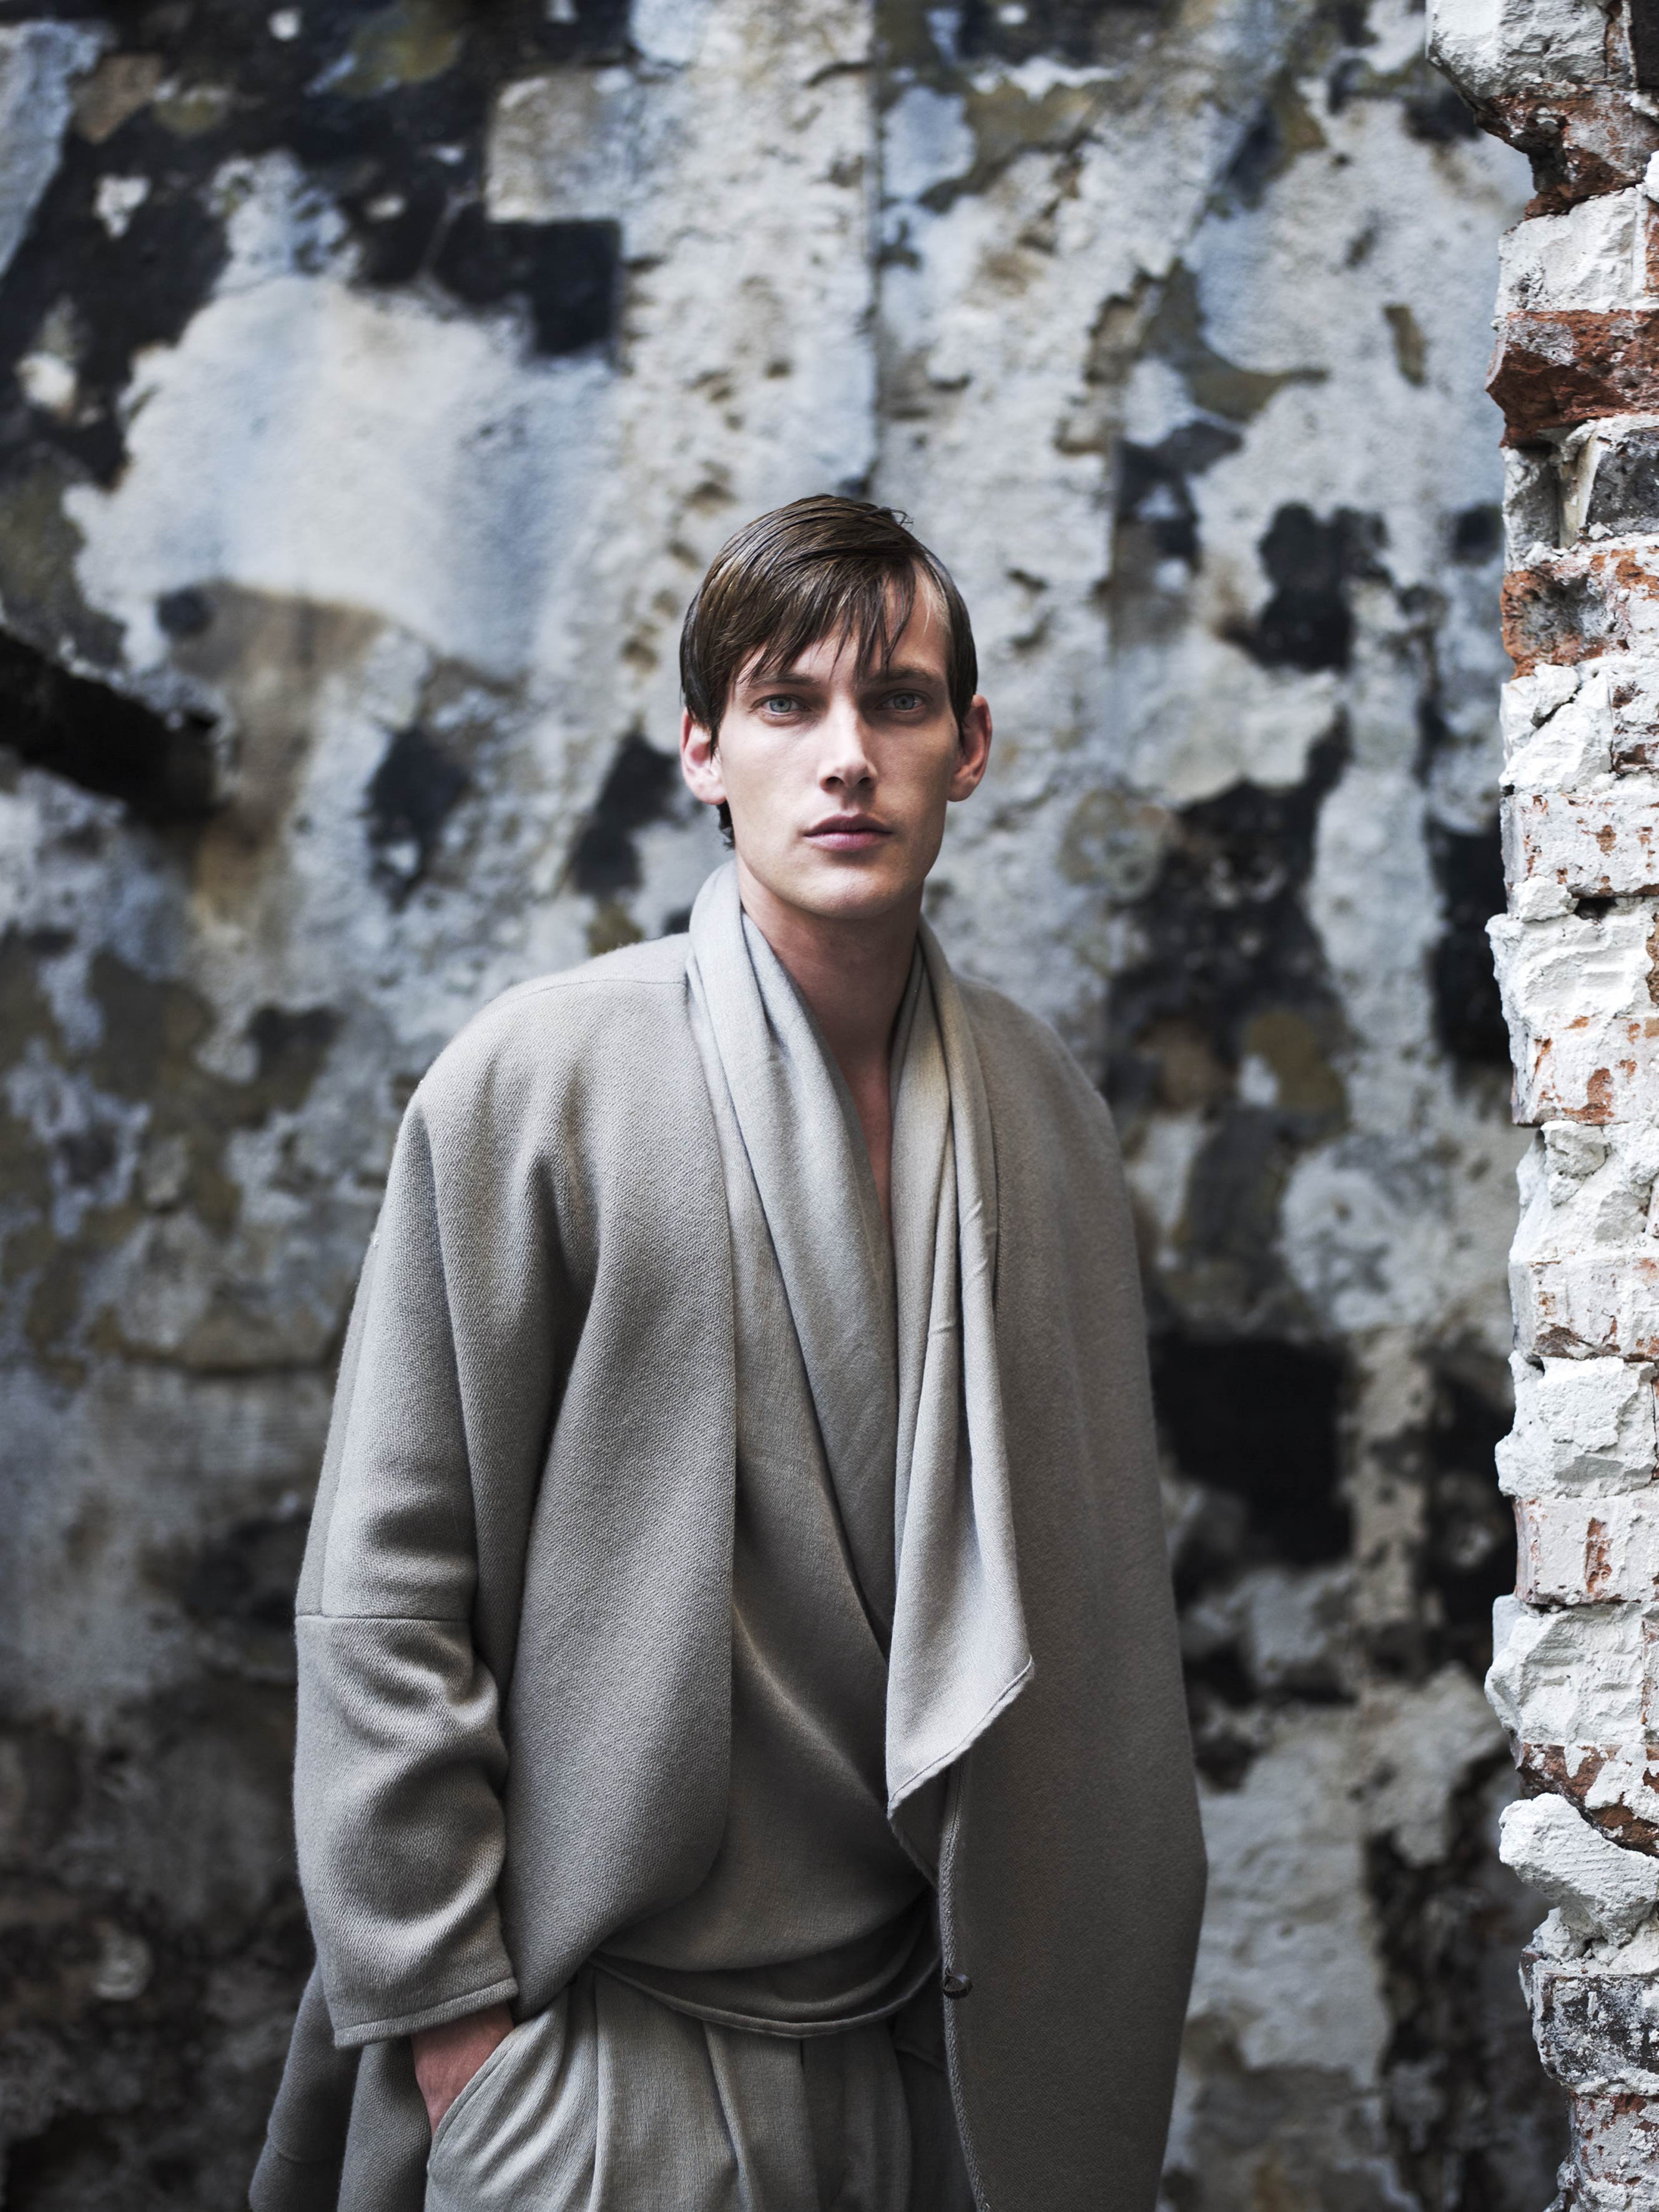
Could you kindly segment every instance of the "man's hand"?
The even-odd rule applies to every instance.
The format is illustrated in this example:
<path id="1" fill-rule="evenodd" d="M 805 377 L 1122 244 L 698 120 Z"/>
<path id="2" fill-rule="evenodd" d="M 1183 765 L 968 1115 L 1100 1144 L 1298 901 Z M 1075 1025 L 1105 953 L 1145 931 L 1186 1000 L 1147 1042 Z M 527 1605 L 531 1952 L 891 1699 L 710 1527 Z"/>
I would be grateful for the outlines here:
<path id="1" fill-rule="evenodd" d="M 500 2004 L 416 2033 L 411 2038 L 416 2080 L 428 2111 L 430 2127 L 434 2134 L 447 2111 L 495 2049 L 504 2040 L 514 2024 L 506 2004 Z"/>

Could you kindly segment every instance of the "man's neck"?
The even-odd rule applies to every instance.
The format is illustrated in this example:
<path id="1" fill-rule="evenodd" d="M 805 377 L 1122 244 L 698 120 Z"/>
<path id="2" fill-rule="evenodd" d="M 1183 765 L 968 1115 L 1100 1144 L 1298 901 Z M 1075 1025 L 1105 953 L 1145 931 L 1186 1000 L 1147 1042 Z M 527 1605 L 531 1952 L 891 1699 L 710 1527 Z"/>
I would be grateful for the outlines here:
<path id="1" fill-rule="evenodd" d="M 894 1024 L 909 975 L 921 910 L 921 890 L 897 908 L 877 917 L 840 919 L 813 915 L 779 899 L 751 874 L 738 857 L 738 872 L 743 907 L 766 939 L 808 1005 L 855 1097 L 879 1073 L 884 1084 Z"/>

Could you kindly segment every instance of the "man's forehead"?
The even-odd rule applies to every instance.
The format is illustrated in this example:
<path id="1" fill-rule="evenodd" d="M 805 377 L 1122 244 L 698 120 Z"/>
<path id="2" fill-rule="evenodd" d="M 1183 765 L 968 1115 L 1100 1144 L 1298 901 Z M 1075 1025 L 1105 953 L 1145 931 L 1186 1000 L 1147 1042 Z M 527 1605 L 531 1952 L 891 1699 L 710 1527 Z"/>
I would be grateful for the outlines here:
<path id="1" fill-rule="evenodd" d="M 787 653 L 787 660 L 770 642 L 757 648 L 735 679 L 740 686 L 775 680 L 785 673 L 828 681 L 838 674 L 853 672 L 859 640 L 851 625 L 825 632 L 814 641 Z M 890 653 L 863 671 L 863 680 L 890 680 L 894 675 L 946 679 L 948 635 L 937 610 L 919 596 L 905 629 L 891 641 Z"/>

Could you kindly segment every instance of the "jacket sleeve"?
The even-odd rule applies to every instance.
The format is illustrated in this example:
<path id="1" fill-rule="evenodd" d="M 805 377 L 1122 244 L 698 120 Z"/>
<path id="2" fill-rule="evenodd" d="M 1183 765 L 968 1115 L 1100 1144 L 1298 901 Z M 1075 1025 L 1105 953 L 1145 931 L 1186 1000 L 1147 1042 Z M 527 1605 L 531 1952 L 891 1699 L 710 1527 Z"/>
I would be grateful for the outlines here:
<path id="1" fill-rule="evenodd" d="M 296 1609 L 299 1675 L 295 1806 L 300 1870 L 336 2045 L 343 2049 L 406 2035 L 517 1994 L 495 1895 L 505 1852 L 501 1795 L 507 1765 L 496 1682 L 480 1655 L 475 1633 L 480 1534 L 503 1494 L 532 1495 L 551 1418 L 555 1335 L 550 1225 L 531 1143 L 491 1134 L 514 1120 L 475 1098 L 475 1112 L 434 1114 L 428 1079 L 406 1115 L 353 1310 Z"/>

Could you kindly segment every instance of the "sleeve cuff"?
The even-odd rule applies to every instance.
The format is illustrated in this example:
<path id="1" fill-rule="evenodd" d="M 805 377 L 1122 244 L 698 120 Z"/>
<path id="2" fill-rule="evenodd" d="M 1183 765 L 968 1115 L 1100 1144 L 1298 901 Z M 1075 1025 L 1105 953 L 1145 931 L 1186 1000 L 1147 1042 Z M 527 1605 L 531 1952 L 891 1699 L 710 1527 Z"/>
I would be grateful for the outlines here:
<path id="1" fill-rule="evenodd" d="M 440 2026 L 499 2002 L 509 2001 L 518 1994 L 517 1978 L 510 1974 L 480 1989 L 439 2002 L 421 2009 L 363 2024 L 336 2026 L 333 2039 L 336 2048 L 343 2050 L 412 2035 L 427 2028 Z"/>

